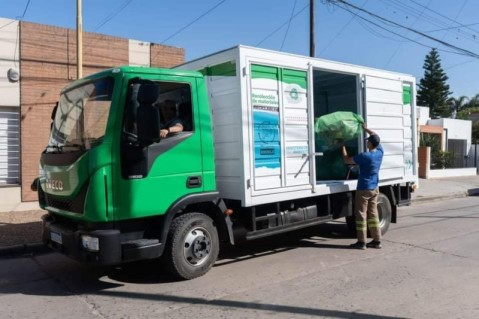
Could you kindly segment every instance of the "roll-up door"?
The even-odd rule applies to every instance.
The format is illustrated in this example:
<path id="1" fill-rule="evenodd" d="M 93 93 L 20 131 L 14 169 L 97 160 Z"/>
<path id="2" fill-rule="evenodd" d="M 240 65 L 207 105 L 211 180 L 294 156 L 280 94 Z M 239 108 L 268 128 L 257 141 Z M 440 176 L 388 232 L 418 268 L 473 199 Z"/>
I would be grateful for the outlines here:
<path id="1" fill-rule="evenodd" d="M 20 137 L 20 125 L 18 108 L 0 106 L 0 185 L 15 185 L 19 184 L 20 168 L 20 149 L 19 145 Z"/>

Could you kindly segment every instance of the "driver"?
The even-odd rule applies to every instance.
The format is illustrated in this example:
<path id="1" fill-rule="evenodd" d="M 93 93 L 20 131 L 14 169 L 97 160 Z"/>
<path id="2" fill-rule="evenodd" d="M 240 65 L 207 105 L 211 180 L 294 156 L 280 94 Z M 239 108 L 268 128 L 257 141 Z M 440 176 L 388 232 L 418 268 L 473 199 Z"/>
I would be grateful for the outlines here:
<path id="1" fill-rule="evenodd" d="M 183 131 L 184 127 L 183 121 L 177 116 L 176 103 L 171 100 L 166 100 L 160 104 L 160 110 L 162 117 L 163 121 L 160 127 L 160 134 L 161 138 L 165 138 L 169 134 Z"/>

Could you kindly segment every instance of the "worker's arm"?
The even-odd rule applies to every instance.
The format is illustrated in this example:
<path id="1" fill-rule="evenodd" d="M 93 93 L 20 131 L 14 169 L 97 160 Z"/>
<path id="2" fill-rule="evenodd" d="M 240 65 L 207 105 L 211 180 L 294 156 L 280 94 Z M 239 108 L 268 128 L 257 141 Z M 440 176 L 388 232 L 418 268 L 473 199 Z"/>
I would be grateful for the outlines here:
<path id="1" fill-rule="evenodd" d="M 363 129 L 370 135 L 377 135 L 374 131 L 370 130 L 367 126 L 367 124 L 365 121 L 362 125 Z"/>
<path id="2" fill-rule="evenodd" d="M 353 157 L 349 157 L 347 153 L 346 147 L 343 144 L 342 149 L 342 156 L 345 163 L 349 165 L 355 165 L 356 163 L 354 161 Z"/>

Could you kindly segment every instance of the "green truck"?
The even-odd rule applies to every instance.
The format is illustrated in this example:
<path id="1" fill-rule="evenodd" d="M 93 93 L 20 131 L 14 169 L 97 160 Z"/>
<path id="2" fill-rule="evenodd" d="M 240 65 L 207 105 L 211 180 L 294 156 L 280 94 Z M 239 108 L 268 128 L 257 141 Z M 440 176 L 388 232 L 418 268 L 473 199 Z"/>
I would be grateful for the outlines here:
<path id="1" fill-rule="evenodd" d="M 381 227 L 384 234 L 397 217 L 397 206 L 409 204 L 411 185 L 417 182 L 416 123 L 414 96 L 415 80 L 411 76 L 346 64 L 240 46 L 170 69 L 163 69 L 126 66 L 107 70 L 70 83 L 61 93 L 48 144 L 41 156 L 38 194 L 40 206 L 49 212 L 44 218 L 43 242 L 51 248 L 82 262 L 99 265 L 116 265 L 142 260 L 160 258 L 177 278 L 191 279 L 207 273 L 215 262 L 221 247 L 302 228 L 344 217 L 349 225 L 354 225 L 353 199 L 356 182 L 348 167 L 334 176 L 325 176 L 327 145 L 321 145 L 315 137 L 314 118 L 336 111 L 349 111 L 363 115 L 370 127 L 381 135 L 385 155 L 380 173 L 379 207 Z M 177 133 L 166 122 L 161 106 L 169 103 L 175 107 L 175 117 L 184 129 Z M 363 135 L 347 143 L 351 155 L 364 150 Z"/>

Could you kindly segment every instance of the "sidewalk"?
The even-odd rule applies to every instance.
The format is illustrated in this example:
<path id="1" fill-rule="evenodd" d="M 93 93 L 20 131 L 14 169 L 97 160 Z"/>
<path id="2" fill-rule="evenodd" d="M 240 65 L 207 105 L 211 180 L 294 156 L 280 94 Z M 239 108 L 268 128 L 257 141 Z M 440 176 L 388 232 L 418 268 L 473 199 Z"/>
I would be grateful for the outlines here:
<path id="1" fill-rule="evenodd" d="M 20 211 L 0 212 L 0 257 L 7 255 L 25 253 L 31 253 L 44 249 L 41 240 L 42 231 L 41 218 L 46 212 L 37 208 L 36 210 Z M 442 200 L 470 196 L 475 195 L 479 195 L 479 176 L 470 176 L 466 177 L 457 177 L 425 180 L 420 178 L 419 187 L 412 195 L 412 200 L 413 204 L 434 200 Z"/>

